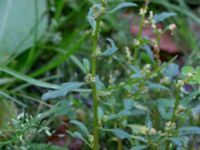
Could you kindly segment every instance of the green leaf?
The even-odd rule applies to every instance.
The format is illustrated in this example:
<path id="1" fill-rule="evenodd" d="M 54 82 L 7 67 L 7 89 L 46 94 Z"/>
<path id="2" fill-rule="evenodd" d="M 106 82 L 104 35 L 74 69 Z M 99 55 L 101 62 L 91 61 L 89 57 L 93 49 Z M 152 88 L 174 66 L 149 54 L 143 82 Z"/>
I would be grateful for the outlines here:
<path id="1" fill-rule="evenodd" d="M 17 99 L 13 97 L 12 97 L 8 94 L 2 91 L 0 91 L 0 95 L 6 98 L 7 99 L 8 99 L 18 104 L 19 105 L 20 105 L 25 108 L 27 107 L 27 106 Z"/>
<path id="2" fill-rule="evenodd" d="M 70 58 L 77 67 L 84 73 L 85 73 L 85 69 L 82 63 L 79 59 L 80 58 L 75 57 L 77 56 L 71 55 Z"/>
<path id="3" fill-rule="evenodd" d="M 163 119 L 168 119 L 166 120 L 171 119 L 173 111 L 174 104 L 174 100 L 168 99 L 158 99 L 157 102 L 157 107 L 160 114 Z"/>
<path id="4" fill-rule="evenodd" d="M 93 30 L 93 33 L 96 29 L 96 14 L 100 12 L 101 10 L 101 4 L 96 4 L 92 6 L 89 10 L 87 17 L 87 19 Z"/>
<path id="5" fill-rule="evenodd" d="M 194 73 L 194 68 L 190 66 L 185 66 L 181 69 L 182 75 L 186 76 L 188 73 Z"/>
<path id="6" fill-rule="evenodd" d="M 109 38 L 107 38 L 107 40 L 109 43 L 110 41 L 111 47 L 106 50 L 106 51 L 102 53 L 103 56 L 107 56 L 111 55 L 117 51 L 118 49 L 115 44 L 113 40 Z"/>
<path id="7" fill-rule="evenodd" d="M 104 115 L 104 110 L 100 107 L 98 107 L 98 116 L 100 121 L 103 117 Z"/>
<path id="8" fill-rule="evenodd" d="M 130 110 L 132 108 L 134 108 L 132 107 L 136 104 L 135 103 L 133 100 L 129 99 L 126 99 L 123 101 L 124 107 L 125 110 Z"/>
<path id="9" fill-rule="evenodd" d="M 150 114 L 148 112 L 145 120 L 146 127 L 147 126 L 149 129 L 152 128 L 152 122 L 150 116 Z"/>
<path id="10" fill-rule="evenodd" d="M 46 92 L 48 93 L 43 94 L 42 99 L 44 100 L 51 99 L 64 96 L 68 94 L 68 93 L 77 89 L 86 83 L 82 82 L 66 82 L 68 83 L 63 83 L 61 87 L 57 90 L 51 91 Z"/>
<path id="11" fill-rule="evenodd" d="M 86 139 L 84 138 L 80 132 L 76 132 L 76 131 L 73 133 L 69 131 L 66 132 L 69 133 L 72 137 L 80 139 L 88 145 L 90 146 L 90 145 Z"/>
<path id="12" fill-rule="evenodd" d="M 130 2 L 124 2 L 120 4 L 108 12 L 109 13 L 113 13 L 123 8 L 129 7 L 133 7 L 137 6 L 137 4 Z"/>
<path id="13" fill-rule="evenodd" d="M 163 85 L 157 83 L 153 83 L 149 81 L 147 81 L 147 87 L 152 90 L 163 90 L 170 91 L 168 88 Z"/>
<path id="14" fill-rule="evenodd" d="M 67 116 L 69 120 L 70 119 L 75 119 L 76 117 L 76 111 L 75 113 L 74 109 L 68 101 L 63 100 L 62 102 L 62 100 L 60 101 L 55 105 L 54 106 L 54 107 L 50 109 L 51 113 L 54 114 L 55 117 L 60 116 Z"/>
<path id="15" fill-rule="evenodd" d="M 182 99 L 181 104 L 186 107 L 188 108 L 193 102 L 194 100 L 194 104 L 195 103 L 198 97 L 199 94 L 200 96 L 200 90 L 195 90 L 197 91 L 191 92 L 186 96 Z M 195 105 L 196 107 L 196 104 Z"/>
<path id="16" fill-rule="evenodd" d="M 82 123 L 76 120 L 71 120 L 70 123 L 76 125 L 88 138 L 89 136 L 89 132 L 86 126 Z"/>
<path id="17" fill-rule="evenodd" d="M 32 149 L 37 150 L 48 150 L 46 149 L 51 150 L 67 150 L 69 149 L 65 147 L 65 148 L 60 147 L 55 145 L 46 144 L 36 143 L 29 143 L 30 149 L 30 150 L 34 150 Z"/>
<path id="18" fill-rule="evenodd" d="M 131 135 L 125 131 L 121 129 L 117 128 L 113 129 L 112 130 L 112 131 L 118 138 L 123 139 L 128 139 Z"/>
<path id="19" fill-rule="evenodd" d="M 91 65 L 89 60 L 85 58 L 83 60 L 83 64 L 85 73 L 89 73 L 90 71 Z"/>
<path id="20" fill-rule="evenodd" d="M 182 142 L 183 139 L 178 137 L 170 137 L 169 140 L 173 142 L 173 144 L 179 147 L 181 147 L 183 143 Z"/>
<path id="21" fill-rule="evenodd" d="M 176 76 L 179 74 L 179 66 L 177 64 L 173 63 L 170 63 L 172 64 L 168 64 L 170 65 L 166 67 L 164 71 L 164 75 L 166 76 L 171 80 Z"/>
<path id="22" fill-rule="evenodd" d="M 131 150 L 145 150 L 149 147 L 145 145 L 140 145 L 138 146 L 132 147 Z"/>
<path id="23" fill-rule="evenodd" d="M 103 83 L 98 75 L 95 77 L 96 85 L 97 89 L 100 90 L 104 89 L 105 87 L 104 83 Z"/>
<path id="24" fill-rule="evenodd" d="M 195 79 L 200 85 L 200 68 L 197 68 L 196 70 Z"/>
<path id="25" fill-rule="evenodd" d="M 0 116 L 0 129 L 4 129 L 2 128 L 7 127 L 5 128 L 13 126 L 12 125 L 12 119 L 16 119 L 18 114 L 18 111 L 16 106 L 14 102 L 13 104 L 13 101 L 9 101 L 6 99 L 2 99 L 2 97 L 0 97 L 0 111 L 1 109 Z"/>
<path id="26" fill-rule="evenodd" d="M 148 129 L 146 126 L 140 125 L 139 125 L 132 124 L 127 126 L 130 128 L 131 128 L 133 134 L 146 134 L 146 133 Z"/>
<path id="27" fill-rule="evenodd" d="M 38 40 L 44 33 L 46 29 L 47 25 L 47 16 L 43 14 L 45 14 L 47 10 L 47 1 L 43 0 L 34 0 L 30 1 L 24 0 L 1 0 L 0 3 L 0 57 L 0 62 L 1 64 L 7 61 L 12 55 L 17 54 L 18 54 L 31 47 L 35 44 L 35 40 Z"/>
<path id="28" fill-rule="evenodd" d="M 116 114 L 109 115 L 108 120 L 118 119 L 119 118 L 131 115 L 131 112 L 128 110 L 123 110 L 118 113 Z"/>
<path id="29" fill-rule="evenodd" d="M 164 12 L 160 14 L 156 14 L 154 17 L 155 23 L 157 23 L 163 21 L 168 18 L 174 16 L 176 16 L 176 13 L 170 12 Z"/>
<path id="30" fill-rule="evenodd" d="M 150 46 L 145 44 L 143 47 L 146 52 L 151 60 L 153 63 L 154 61 L 154 55 Z"/>
<path id="31" fill-rule="evenodd" d="M 9 68 L 5 67 L 0 67 L 0 71 L 4 72 L 14 77 L 29 83 L 33 85 L 35 85 L 41 87 L 55 89 L 57 89 L 61 87 L 58 85 L 48 83 L 43 81 L 37 80 L 35 79 L 20 73 L 13 70 Z"/>
<path id="32" fill-rule="evenodd" d="M 178 129 L 181 135 L 187 135 L 196 134 L 200 134 L 200 127 L 193 126 L 189 126 L 187 127 L 182 127 Z"/>

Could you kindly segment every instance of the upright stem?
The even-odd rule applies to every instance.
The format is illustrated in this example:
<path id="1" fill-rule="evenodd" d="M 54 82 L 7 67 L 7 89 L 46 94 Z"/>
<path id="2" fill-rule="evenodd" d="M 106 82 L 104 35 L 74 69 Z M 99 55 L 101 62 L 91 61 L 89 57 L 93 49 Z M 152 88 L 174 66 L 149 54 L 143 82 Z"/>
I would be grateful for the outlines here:
<path id="1" fill-rule="evenodd" d="M 147 0 L 145 0 L 145 3 L 143 11 L 144 9 L 144 13 L 141 14 L 141 18 L 139 26 L 139 31 L 138 32 L 137 39 L 141 42 L 143 30 L 145 18 L 146 13 L 148 9 L 148 7 L 149 1 Z M 138 46 L 135 50 L 134 55 L 134 60 L 137 60 L 138 55 L 139 51 L 138 53 L 139 49 L 139 48 Z"/>
<path id="2" fill-rule="evenodd" d="M 93 150 L 98 150 L 99 148 L 99 126 L 98 121 L 99 123 L 98 112 L 98 101 L 97 92 L 98 92 L 96 87 L 96 83 L 95 81 L 92 85 L 92 89 L 93 103 L 93 135 L 94 139 L 93 144 Z M 100 24 L 102 16 L 104 12 L 100 12 L 101 14 L 97 17 L 96 24 L 96 28 L 93 34 L 92 35 L 92 67 L 92 77 L 95 78 L 96 76 L 97 57 L 98 41 L 100 30 Z M 105 0 L 101 0 L 101 7 L 105 7 Z"/>
<path id="3" fill-rule="evenodd" d="M 179 91 L 180 93 L 179 88 L 178 86 L 176 89 L 176 98 L 174 107 L 172 116 L 171 121 L 172 123 L 176 121 L 176 111 L 179 105 L 180 102 Z M 168 140 L 166 144 L 165 150 L 169 150 L 170 148 L 170 143 Z"/>
<path id="4" fill-rule="evenodd" d="M 121 139 L 119 138 L 117 138 L 117 150 L 123 150 L 123 143 Z M 118 123 L 119 122 L 115 122 L 114 127 L 117 128 L 117 127 L 121 128 L 121 126 L 120 122 Z M 122 121 L 121 119 L 120 121 Z M 119 126 L 118 127 L 118 125 L 119 125 Z"/>
<path id="5" fill-rule="evenodd" d="M 171 122 L 175 122 L 176 120 L 176 111 L 179 105 L 180 101 L 179 92 L 180 92 L 178 87 L 177 86 L 176 93 L 176 98 L 174 107 L 172 117 Z"/>
<path id="6" fill-rule="evenodd" d="M 94 82 L 92 86 L 93 103 L 93 133 L 94 140 L 93 145 L 93 150 L 98 150 L 99 148 L 99 138 L 98 127 L 99 129 L 98 124 L 98 100 L 97 95 L 96 82 Z M 101 18 L 100 16 L 97 20 L 96 25 L 96 29 L 92 37 L 92 44 L 93 42 L 92 51 L 92 77 L 94 77 L 95 79 L 96 73 L 96 66 L 97 62 L 96 53 L 98 46 L 98 37 L 100 28 L 100 24 Z"/>

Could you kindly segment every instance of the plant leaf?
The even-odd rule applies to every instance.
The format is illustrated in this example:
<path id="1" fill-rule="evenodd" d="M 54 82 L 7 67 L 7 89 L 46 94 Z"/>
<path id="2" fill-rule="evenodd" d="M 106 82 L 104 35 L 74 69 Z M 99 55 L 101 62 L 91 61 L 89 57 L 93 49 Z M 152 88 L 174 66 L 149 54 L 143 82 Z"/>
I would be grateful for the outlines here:
<path id="1" fill-rule="evenodd" d="M 174 16 L 176 16 L 176 13 L 170 12 L 162 12 L 164 13 L 156 14 L 154 17 L 155 23 L 157 23 L 163 21 L 168 18 Z"/>
<path id="2" fill-rule="evenodd" d="M 191 66 L 184 66 L 181 70 L 182 75 L 187 76 L 188 73 L 194 73 L 194 68 Z"/>
<path id="3" fill-rule="evenodd" d="M 118 119 L 119 118 L 131 115 L 131 112 L 128 110 L 123 110 L 118 113 L 114 114 L 113 114 L 108 117 L 108 120 Z"/>
<path id="4" fill-rule="evenodd" d="M 125 131 L 121 129 L 117 128 L 113 129 L 112 130 L 112 131 L 118 138 L 123 139 L 127 138 L 128 139 L 131 135 Z"/>
<path id="5" fill-rule="evenodd" d="M 133 107 L 135 104 L 133 100 L 129 99 L 125 99 L 123 102 L 125 111 L 126 110 L 130 110 L 132 107 L 133 109 Z"/>
<path id="6" fill-rule="evenodd" d="M 99 10 L 100 12 L 101 6 L 101 4 L 96 4 L 92 6 L 89 10 L 87 17 L 87 19 L 93 30 L 93 33 L 96 29 L 96 20 L 95 15 Z"/>
<path id="7" fill-rule="evenodd" d="M 69 131 L 66 132 L 69 133 L 72 137 L 80 139 L 88 145 L 90 146 L 90 145 L 87 140 L 83 137 L 81 133 L 76 131 L 73 133 Z"/>
<path id="8" fill-rule="evenodd" d="M 145 133 L 149 130 L 148 129 L 146 126 L 140 125 L 139 125 L 132 124 L 127 126 L 130 128 L 131 128 L 133 134 L 147 134 Z"/>
<path id="9" fill-rule="evenodd" d="M 147 126 L 150 130 L 152 127 L 152 122 L 150 116 L 150 114 L 148 112 L 145 120 L 146 127 Z"/>
<path id="10" fill-rule="evenodd" d="M 130 2 L 124 2 L 120 4 L 108 12 L 109 13 L 113 13 L 123 8 L 129 7 L 133 7 L 137 6 L 137 4 Z"/>
<path id="11" fill-rule="evenodd" d="M 151 60 L 153 63 L 154 61 L 154 55 L 150 46 L 145 44 L 143 47 L 146 52 Z"/>
<path id="12" fill-rule="evenodd" d="M 147 85 L 149 89 L 154 90 L 163 90 L 170 91 L 168 88 L 163 85 L 156 83 L 152 83 L 154 82 L 147 81 Z"/>
<path id="13" fill-rule="evenodd" d="M 48 150 L 46 149 L 51 150 L 67 150 L 69 149 L 65 147 L 65 148 L 59 146 L 47 144 L 35 143 L 32 144 L 32 143 L 29 144 L 30 148 L 30 149 L 39 150 L 44 150 L 44 149 Z"/>
<path id="14" fill-rule="evenodd" d="M 18 54 L 31 47 L 35 44 L 35 38 L 38 40 L 44 33 L 46 29 L 47 25 L 47 15 L 44 15 L 47 10 L 47 1 L 43 0 L 35 0 L 31 1 L 23 0 L 1 0 L 0 3 L 0 57 L 0 62 L 1 64 L 6 62 L 12 55 L 17 54 Z"/>
<path id="15" fill-rule="evenodd" d="M 149 147 L 145 145 L 140 145 L 138 146 L 132 147 L 131 150 L 145 150 Z"/>
<path id="16" fill-rule="evenodd" d="M 29 83 L 33 85 L 35 85 L 41 87 L 55 89 L 57 89 L 61 87 L 58 85 L 52 84 L 42 81 L 35 79 L 25 75 L 18 72 L 16 72 L 16 71 L 6 67 L 0 67 L 0 71 L 4 72 L 14 77 Z"/>
<path id="17" fill-rule="evenodd" d="M 183 127 L 179 128 L 179 131 L 181 135 L 187 135 L 196 134 L 200 134 L 200 127 L 193 126 L 189 126 L 187 127 Z"/>
<path id="18" fill-rule="evenodd" d="M 174 100 L 168 99 L 158 99 L 157 102 L 157 108 L 160 114 L 163 119 L 171 119 L 173 111 L 174 104 Z"/>
<path id="19" fill-rule="evenodd" d="M 166 67 L 164 71 L 164 75 L 166 76 L 171 80 L 176 76 L 179 74 L 179 66 L 177 64 L 173 63 L 170 63 L 172 64 L 168 64 L 170 65 Z"/>
<path id="20" fill-rule="evenodd" d="M 110 41 L 111 47 L 106 50 L 106 51 L 102 53 L 103 56 L 107 56 L 111 55 L 117 51 L 118 49 L 115 44 L 113 40 L 109 38 L 107 38 L 107 40 L 109 43 Z"/>
<path id="21" fill-rule="evenodd" d="M 76 125 L 85 135 L 89 137 L 89 132 L 85 125 L 83 123 L 76 120 L 71 120 L 70 123 Z"/>
<path id="22" fill-rule="evenodd" d="M 178 137 L 170 137 L 169 140 L 173 142 L 173 144 L 179 147 L 183 146 L 182 145 L 182 140 L 181 142 L 182 139 Z"/>
<path id="23" fill-rule="evenodd" d="M 77 89 L 83 85 L 84 85 L 84 82 L 66 82 L 68 83 L 63 83 L 61 87 L 57 90 L 51 91 L 46 92 L 48 93 L 43 94 L 42 99 L 45 100 L 52 98 L 54 98 L 61 97 L 66 95 L 71 91 L 73 91 Z"/>
<path id="24" fill-rule="evenodd" d="M 200 67 L 199 67 L 197 68 L 196 69 L 195 79 L 200 85 Z"/>
<path id="25" fill-rule="evenodd" d="M 84 71 L 85 73 L 89 73 L 90 71 L 91 65 L 89 60 L 85 58 L 83 60 Z"/>

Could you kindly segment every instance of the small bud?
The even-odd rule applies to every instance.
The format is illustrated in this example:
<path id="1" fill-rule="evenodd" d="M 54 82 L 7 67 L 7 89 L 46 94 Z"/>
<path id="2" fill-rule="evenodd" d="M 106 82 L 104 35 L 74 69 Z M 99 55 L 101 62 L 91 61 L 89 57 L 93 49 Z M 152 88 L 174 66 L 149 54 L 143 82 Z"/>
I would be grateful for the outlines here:
<path id="1" fill-rule="evenodd" d="M 160 83 L 165 84 L 169 84 L 170 82 L 169 77 L 166 76 L 160 80 Z"/>
<path id="2" fill-rule="evenodd" d="M 89 139 L 90 143 L 93 143 L 94 139 L 93 135 L 89 135 Z"/>
<path id="3" fill-rule="evenodd" d="M 144 23 L 146 25 L 150 24 L 149 20 L 145 20 Z"/>
<path id="4" fill-rule="evenodd" d="M 191 78 L 195 75 L 192 73 L 188 73 L 187 76 L 189 78 Z"/>
<path id="5" fill-rule="evenodd" d="M 106 122 L 108 120 L 108 116 L 106 115 L 105 114 L 102 118 L 103 122 Z"/>
<path id="6" fill-rule="evenodd" d="M 128 60 L 129 63 L 131 60 L 131 53 L 129 47 L 125 47 L 126 56 Z"/>
<path id="7" fill-rule="evenodd" d="M 147 64 L 142 68 L 145 70 L 150 70 L 151 68 L 151 64 Z"/>
<path id="8" fill-rule="evenodd" d="M 162 33 L 162 29 L 158 29 L 158 32 L 161 33 Z"/>
<path id="9" fill-rule="evenodd" d="M 141 8 L 140 11 L 139 15 L 140 14 L 141 15 L 145 15 L 147 11 L 145 10 L 147 9 Z"/>
<path id="10" fill-rule="evenodd" d="M 92 76 L 92 74 L 87 74 L 87 76 L 85 78 L 86 83 L 90 84 L 94 84 L 95 82 L 95 77 Z"/>
<path id="11" fill-rule="evenodd" d="M 153 11 L 150 11 L 149 14 L 149 19 L 152 20 L 154 18 Z"/>
<path id="12" fill-rule="evenodd" d="M 176 111 L 176 114 L 178 114 L 185 111 L 186 109 L 183 105 L 179 105 Z"/>
<path id="13" fill-rule="evenodd" d="M 182 80 L 178 80 L 176 84 L 177 87 L 183 87 L 184 85 L 184 81 Z"/>
<path id="14" fill-rule="evenodd" d="M 151 135 L 153 135 L 157 134 L 157 132 L 155 128 L 151 128 L 149 131 L 150 136 Z"/>
<path id="15" fill-rule="evenodd" d="M 154 29 L 156 29 L 156 25 L 154 23 L 150 26 Z"/>
<path id="16" fill-rule="evenodd" d="M 134 38 L 133 43 L 136 47 L 140 45 L 140 41 L 136 39 L 135 40 Z"/>
<path id="17" fill-rule="evenodd" d="M 166 123 L 165 128 L 166 131 L 173 130 L 176 128 L 176 124 L 177 123 L 173 122 L 170 121 Z"/>
<path id="18" fill-rule="evenodd" d="M 171 24 L 170 26 L 169 24 L 169 30 L 173 31 L 177 28 L 175 24 Z"/>

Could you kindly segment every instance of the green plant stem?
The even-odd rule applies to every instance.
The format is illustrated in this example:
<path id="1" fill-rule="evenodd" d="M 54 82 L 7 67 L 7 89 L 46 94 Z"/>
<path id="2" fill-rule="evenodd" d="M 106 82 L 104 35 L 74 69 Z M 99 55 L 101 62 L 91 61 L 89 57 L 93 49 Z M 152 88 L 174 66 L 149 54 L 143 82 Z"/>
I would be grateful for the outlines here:
<path id="1" fill-rule="evenodd" d="M 137 37 L 137 39 L 141 42 L 143 30 L 145 18 L 146 13 L 145 13 L 141 15 L 141 19 L 139 27 L 139 31 Z M 137 60 L 139 51 L 139 47 L 136 47 L 134 53 L 134 60 Z M 148 8 L 148 1 L 145 2 L 144 10 L 147 12 Z"/>
<path id="2" fill-rule="evenodd" d="M 93 104 L 93 118 L 94 116 L 93 123 L 93 135 L 94 139 L 93 144 L 93 150 L 98 150 L 99 148 L 99 126 L 98 121 L 99 123 L 98 112 L 98 100 L 97 93 L 96 82 L 94 82 L 92 86 L 92 90 Z M 98 41 L 100 30 L 100 24 L 103 13 L 102 11 L 101 13 L 97 19 L 96 22 L 96 28 L 93 34 L 92 35 L 92 77 L 95 78 L 96 76 L 97 57 Z M 105 0 L 101 0 L 102 7 L 105 7 Z"/>
<path id="3" fill-rule="evenodd" d="M 180 98 L 179 95 L 180 91 L 178 87 L 176 89 L 176 98 L 174 107 L 173 112 L 173 113 L 172 117 L 171 122 L 175 122 L 176 120 L 176 111 L 178 107 L 180 102 Z"/>
<path id="4" fill-rule="evenodd" d="M 165 150 L 169 150 L 170 148 L 170 143 L 167 139 L 166 144 Z"/>
<path id="5" fill-rule="evenodd" d="M 117 150 L 123 150 L 123 144 L 121 139 L 117 139 L 117 143 L 118 145 Z"/>
<path id="6" fill-rule="evenodd" d="M 121 139 L 119 138 L 117 138 L 117 150 L 123 150 L 123 143 Z M 122 128 L 122 124 L 121 126 L 120 122 L 118 123 L 119 122 L 115 122 L 115 126 L 114 124 L 115 128 L 120 127 L 118 128 Z M 122 119 L 121 122 L 123 121 Z M 124 119 L 125 119 L 125 118 L 124 117 Z"/>
<path id="7" fill-rule="evenodd" d="M 143 28 L 145 19 L 145 15 L 144 13 L 141 17 L 141 19 L 139 27 L 138 37 L 136 37 L 140 40 L 142 38 Z"/>
<path id="8" fill-rule="evenodd" d="M 99 130 L 98 123 L 98 102 L 97 93 L 96 82 L 94 82 L 92 86 L 93 103 L 93 118 L 94 116 L 93 123 L 93 135 L 94 139 L 93 146 L 93 150 L 98 150 L 99 148 L 99 137 L 98 128 Z M 93 42 L 92 51 L 92 75 L 95 79 L 96 75 L 96 68 L 97 62 L 96 53 L 98 46 L 98 37 L 100 29 L 100 24 L 101 18 L 100 16 L 97 20 L 96 25 L 96 29 L 92 37 L 92 44 Z"/>
<path id="9" fill-rule="evenodd" d="M 172 116 L 171 121 L 171 122 L 175 122 L 176 120 L 176 111 L 179 105 L 180 101 L 179 93 L 180 93 L 179 87 L 177 87 L 176 90 L 176 98 L 174 107 Z M 170 143 L 171 142 L 167 141 L 165 150 L 169 150 L 170 148 Z"/>

